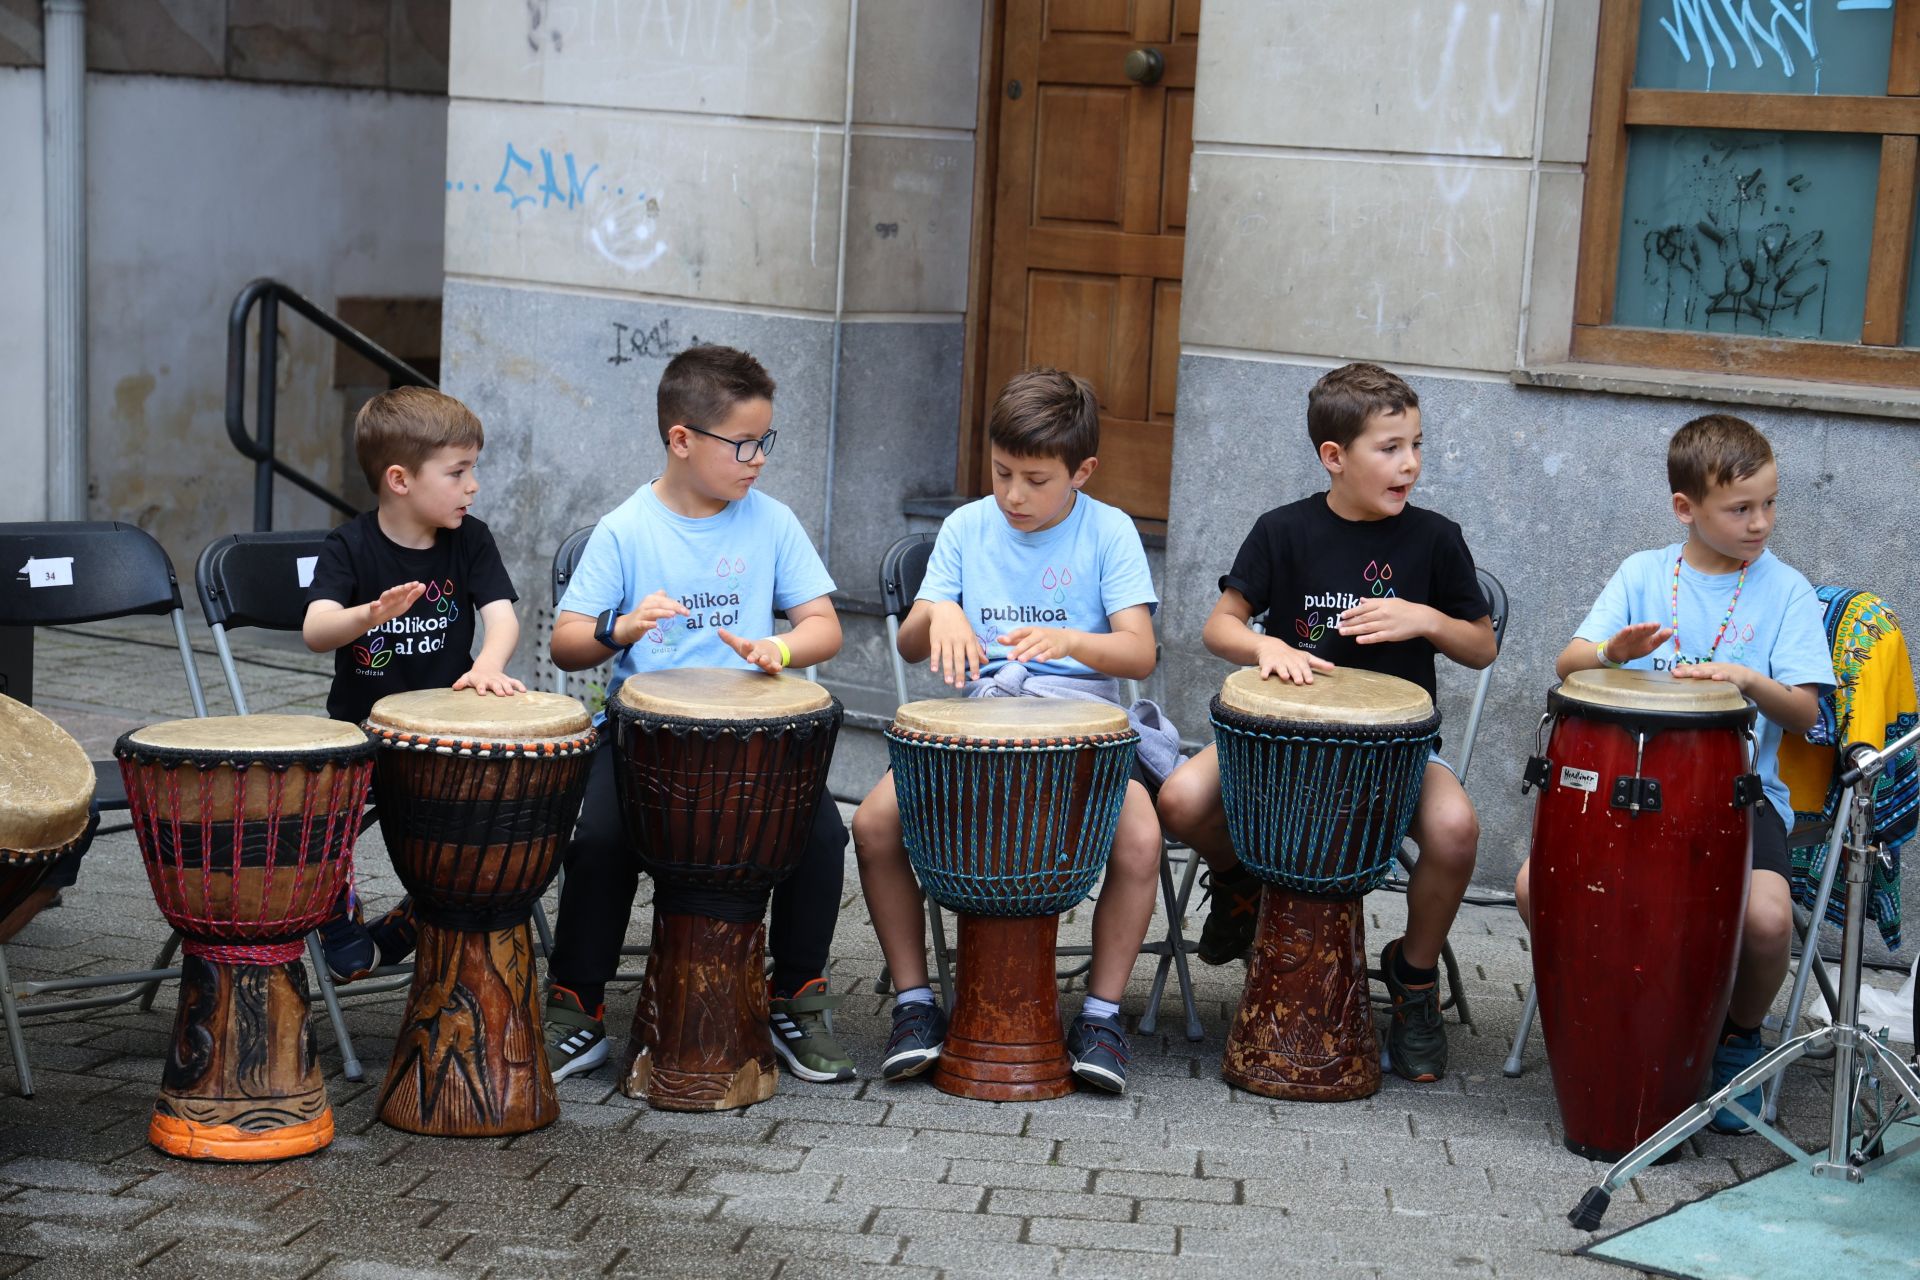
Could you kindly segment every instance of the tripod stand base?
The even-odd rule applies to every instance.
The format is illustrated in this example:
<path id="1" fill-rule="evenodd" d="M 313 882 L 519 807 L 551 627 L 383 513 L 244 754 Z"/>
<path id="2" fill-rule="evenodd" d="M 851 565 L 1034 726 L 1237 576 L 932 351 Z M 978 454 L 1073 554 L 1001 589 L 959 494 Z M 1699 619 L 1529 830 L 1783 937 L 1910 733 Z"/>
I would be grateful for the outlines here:
<path id="1" fill-rule="evenodd" d="M 1568 1151 L 1592 1161 L 1611 1165 L 1619 1163 L 1630 1153 L 1621 1151 L 1607 1150 L 1567 1138 L 1562 1143 Z M 1681 1149 L 1677 1145 L 1649 1163 L 1656 1165 L 1665 1165 L 1677 1161 L 1681 1156 Z"/>

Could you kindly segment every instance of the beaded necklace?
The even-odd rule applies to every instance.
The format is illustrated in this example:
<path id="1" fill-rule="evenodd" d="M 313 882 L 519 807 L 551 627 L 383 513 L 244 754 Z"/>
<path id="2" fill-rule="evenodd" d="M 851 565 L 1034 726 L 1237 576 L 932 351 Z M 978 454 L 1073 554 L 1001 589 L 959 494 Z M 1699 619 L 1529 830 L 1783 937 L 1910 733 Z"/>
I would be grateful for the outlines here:
<path id="1" fill-rule="evenodd" d="M 1732 618 L 1743 588 L 1745 574 L 1752 561 L 1742 561 L 1734 590 L 1707 657 L 1704 661 L 1712 661 L 1720 645 Z M 1675 562 L 1672 580 L 1671 603 L 1671 620 L 1672 640 L 1677 666 L 1682 654 L 1679 632 L 1679 597 L 1681 568 L 1684 558 L 1684 547 Z"/>

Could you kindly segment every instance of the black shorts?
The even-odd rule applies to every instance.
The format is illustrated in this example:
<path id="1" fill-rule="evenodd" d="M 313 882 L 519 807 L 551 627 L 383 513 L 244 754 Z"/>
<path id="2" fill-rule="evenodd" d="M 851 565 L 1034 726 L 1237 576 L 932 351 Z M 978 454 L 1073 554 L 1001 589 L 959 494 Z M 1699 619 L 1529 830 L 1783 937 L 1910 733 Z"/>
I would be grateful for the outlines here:
<path id="1" fill-rule="evenodd" d="M 1755 806 L 1752 824 L 1752 842 L 1751 865 L 1754 871 L 1765 870 L 1775 872 L 1791 883 L 1791 860 L 1787 845 L 1787 827 L 1770 800 L 1763 799 Z"/>

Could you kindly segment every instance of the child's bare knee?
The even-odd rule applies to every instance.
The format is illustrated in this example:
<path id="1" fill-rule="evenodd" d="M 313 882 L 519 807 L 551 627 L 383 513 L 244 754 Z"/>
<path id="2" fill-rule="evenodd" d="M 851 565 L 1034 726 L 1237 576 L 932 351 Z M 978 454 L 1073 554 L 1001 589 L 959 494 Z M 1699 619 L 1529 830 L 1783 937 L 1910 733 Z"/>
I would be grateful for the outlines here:
<path id="1" fill-rule="evenodd" d="M 891 857 L 896 851 L 900 843 L 900 829 L 897 809 L 871 795 L 856 810 L 852 824 L 852 834 L 856 855 L 861 862 Z"/>
<path id="2" fill-rule="evenodd" d="M 1205 824 L 1212 808 L 1218 801 L 1208 788 L 1191 781 L 1188 773 L 1177 769 L 1162 786 L 1155 806 L 1160 822 L 1169 833 L 1184 838 Z"/>
<path id="3" fill-rule="evenodd" d="M 1790 901 L 1782 894 L 1777 902 L 1773 895 L 1753 895 L 1749 901 L 1745 923 L 1746 946 L 1764 953 L 1775 954 L 1785 951 L 1789 944 L 1792 932 L 1793 919 Z"/>

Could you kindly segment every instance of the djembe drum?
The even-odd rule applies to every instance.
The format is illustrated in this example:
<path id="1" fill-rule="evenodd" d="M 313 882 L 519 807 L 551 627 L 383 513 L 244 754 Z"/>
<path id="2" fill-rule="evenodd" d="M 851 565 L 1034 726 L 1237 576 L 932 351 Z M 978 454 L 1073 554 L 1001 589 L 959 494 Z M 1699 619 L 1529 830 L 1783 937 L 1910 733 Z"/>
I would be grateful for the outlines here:
<path id="1" fill-rule="evenodd" d="M 1340 668 L 1299 686 L 1246 668 L 1229 676 L 1211 705 L 1227 824 L 1238 857 L 1264 884 L 1247 981 L 1222 1062 L 1222 1076 L 1231 1084 L 1258 1094 L 1290 1100 L 1339 1101 L 1370 1096 L 1380 1087 L 1379 1050 L 1371 1016 L 1362 904 L 1365 894 L 1385 880 L 1411 821 L 1441 718 L 1424 690 L 1408 681 L 1355 668 Z"/>
<path id="2" fill-rule="evenodd" d="M 4 919 L 37 888 L 59 859 L 82 845 L 88 836 L 95 777 L 91 763 L 77 743 L 53 721 L 22 703 L 0 694 L 0 742 L 7 744 L 0 754 L 0 919 Z"/>
<path id="3" fill-rule="evenodd" d="M 936 1087 L 955 1096 L 1001 1101 L 1048 1099 L 1071 1093 L 1073 1085 L 1059 1014 L 1054 958 L 1059 916 L 1084 900 L 1108 861 L 1139 738 L 1123 710 L 1105 703 L 1067 699 L 979 698 L 915 702 L 901 706 L 886 730 L 905 847 L 925 893 L 938 904 L 959 914 L 959 973 L 949 1030 L 932 1079 Z"/>
<path id="4" fill-rule="evenodd" d="M 303 938 L 329 916 L 347 880 L 373 766 L 374 746 L 355 725 L 305 716 L 251 715 L 166 722 L 131 731 L 116 743 L 133 825 L 151 885 L 164 918 L 183 935 L 179 1007 L 148 1140 L 176 1157 L 236 1161 L 274 1160 L 317 1151 L 332 1140 L 333 1121 L 309 1021 Z"/>
<path id="5" fill-rule="evenodd" d="M 1573 673 L 1549 694 L 1550 742 L 1528 765 L 1528 783 L 1540 787 L 1530 862 L 1532 955 L 1541 1022 L 1568 1149 L 1594 1160 L 1616 1161 L 1693 1102 L 1705 1078 L 1732 991 L 1748 885 L 1752 805 L 1766 802 L 1751 763 L 1749 736 L 1757 710 L 1733 685 L 1636 670 L 1592 670 Z"/>
<path id="6" fill-rule="evenodd" d="M 622 1092 L 662 1110 L 702 1111 L 738 1108 L 772 1097 L 779 1073 L 768 1036 L 764 916 L 771 893 L 800 863 L 824 789 L 843 709 L 827 689 L 803 679 L 738 670 L 687 668 L 631 676 L 608 705 L 616 752 L 616 785 L 625 828 L 638 860 L 655 882 L 652 944 L 623 1060 Z"/>
<path id="7" fill-rule="evenodd" d="M 470 690 L 432 689 L 392 695 L 375 703 L 366 725 L 379 749 L 374 788 L 381 828 L 393 866 L 412 898 L 419 929 L 414 978 L 381 1096 L 381 1121 L 405 1131 L 446 1136 L 497 1136 L 529 1132 L 557 1119 L 558 1102 L 545 1053 L 530 924 L 533 906 L 557 874 L 579 811 L 596 734 L 584 706 L 568 696 L 538 692 L 493 697 Z"/>

